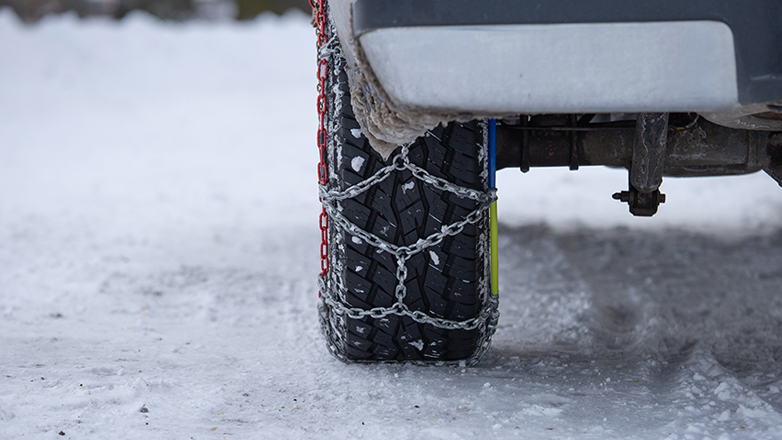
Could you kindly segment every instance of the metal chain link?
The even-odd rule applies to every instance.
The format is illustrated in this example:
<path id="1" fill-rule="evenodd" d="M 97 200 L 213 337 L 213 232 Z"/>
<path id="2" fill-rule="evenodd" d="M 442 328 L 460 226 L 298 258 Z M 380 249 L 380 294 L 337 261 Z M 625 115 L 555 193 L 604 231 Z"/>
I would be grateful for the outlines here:
<path id="1" fill-rule="evenodd" d="M 418 240 L 413 245 L 403 246 L 394 245 L 371 233 L 364 230 L 347 218 L 339 209 L 336 202 L 346 199 L 349 194 L 358 195 L 388 177 L 389 173 L 388 169 L 400 169 L 395 165 L 384 167 L 367 179 L 343 191 L 329 191 L 324 187 L 320 186 L 320 198 L 327 213 L 334 223 L 345 231 L 365 241 L 369 244 L 393 255 L 397 258 L 397 270 L 396 277 L 398 281 L 395 291 L 397 302 L 391 307 L 378 307 L 367 310 L 348 306 L 331 294 L 322 279 L 321 291 L 326 293 L 325 300 L 337 314 L 343 314 L 353 319 L 361 319 L 366 317 L 381 318 L 389 315 L 408 316 L 417 322 L 432 325 L 439 328 L 450 329 L 473 330 L 485 322 L 491 314 L 491 304 L 486 304 L 477 317 L 462 321 L 449 320 L 430 316 L 420 311 L 411 311 L 403 301 L 406 296 L 407 260 L 412 256 L 440 243 L 448 236 L 453 236 L 461 233 L 465 226 L 479 222 L 496 198 L 496 190 L 492 189 L 482 192 L 458 186 L 435 177 L 408 160 L 409 147 L 405 146 L 392 163 L 399 163 L 400 157 L 405 165 L 401 169 L 409 169 L 416 178 L 436 188 L 453 193 L 462 198 L 469 198 L 479 202 L 479 206 L 458 222 L 442 226 L 440 231 Z M 484 282 L 480 289 L 488 289 Z"/>
<path id="2" fill-rule="evenodd" d="M 317 38 L 318 56 L 318 68 L 317 72 L 318 84 L 318 90 L 317 107 L 319 123 L 317 134 L 317 143 L 319 151 L 318 176 L 320 185 L 326 185 L 328 178 L 328 171 L 326 163 L 326 147 L 327 141 L 326 118 L 327 109 L 326 84 L 328 76 L 328 59 L 337 44 L 335 35 L 331 40 L 327 40 L 326 31 L 326 19 L 325 8 L 315 0 L 309 0 L 313 11 L 313 20 L 318 32 Z M 329 271 L 329 255 L 328 238 L 329 220 L 328 215 L 324 206 L 319 217 L 319 226 L 321 233 L 321 244 L 320 248 L 321 266 L 320 278 L 325 279 Z M 319 290 L 319 298 L 324 291 Z"/>
<path id="3" fill-rule="evenodd" d="M 433 175 L 411 162 L 409 155 L 410 145 L 404 145 L 388 166 L 381 168 L 370 177 L 341 191 L 328 189 L 326 138 L 326 126 L 327 108 L 326 85 L 330 57 L 342 57 L 336 33 L 331 27 L 332 37 L 328 38 L 326 33 L 327 19 L 325 12 L 325 1 L 309 0 L 313 9 L 314 23 L 318 32 L 318 112 L 319 116 L 318 145 L 320 153 L 320 161 L 318 165 L 319 185 L 319 194 L 323 207 L 320 217 L 320 226 L 322 234 L 321 253 L 321 273 L 318 280 L 319 296 L 323 299 L 319 305 L 322 329 L 329 344 L 329 350 L 339 359 L 349 361 L 335 345 L 328 317 L 332 313 L 340 316 L 359 320 L 365 318 L 381 319 L 391 315 L 408 317 L 418 323 L 449 330 L 473 330 L 479 328 L 485 329 L 472 356 L 465 360 L 454 362 L 440 361 L 436 364 L 474 365 L 489 347 L 491 337 L 496 329 L 499 315 L 497 298 L 489 293 L 488 273 L 480 284 L 478 294 L 485 302 L 476 317 L 460 321 L 446 319 L 430 315 L 420 310 L 411 310 L 404 302 L 407 292 L 406 281 L 408 276 L 406 263 L 412 256 L 440 243 L 447 237 L 458 235 L 468 224 L 475 224 L 483 221 L 491 203 L 496 200 L 496 190 L 480 191 L 463 187 Z M 475 201 L 478 206 L 461 220 L 448 225 L 442 225 L 440 230 L 407 246 L 395 245 L 359 227 L 342 213 L 339 202 L 356 197 L 388 178 L 393 172 L 410 171 L 414 178 L 436 189 L 454 194 L 458 197 Z M 341 300 L 328 276 L 329 267 L 328 236 L 328 227 L 336 227 L 395 257 L 397 265 L 395 295 L 396 301 L 391 307 L 376 307 L 368 309 L 352 307 Z"/>

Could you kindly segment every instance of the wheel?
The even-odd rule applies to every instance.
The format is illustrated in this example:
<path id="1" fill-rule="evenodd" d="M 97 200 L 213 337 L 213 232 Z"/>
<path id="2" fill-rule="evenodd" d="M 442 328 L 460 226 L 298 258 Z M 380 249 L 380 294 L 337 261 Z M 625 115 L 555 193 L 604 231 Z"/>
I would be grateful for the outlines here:
<path id="1" fill-rule="evenodd" d="M 332 354 L 346 362 L 399 361 L 459 361 L 463 364 L 474 364 L 487 349 L 498 318 L 496 298 L 489 293 L 490 266 L 488 206 L 493 196 L 488 189 L 487 126 L 485 122 L 454 123 L 439 126 L 409 145 L 398 147 L 386 161 L 375 151 L 362 133 L 351 106 L 346 63 L 338 49 L 328 54 L 327 100 L 326 113 L 328 182 L 321 190 L 321 198 L 328 216 L 328 271 L 321 279 L 321 301 L 319 305 L 322 329 Z"/>

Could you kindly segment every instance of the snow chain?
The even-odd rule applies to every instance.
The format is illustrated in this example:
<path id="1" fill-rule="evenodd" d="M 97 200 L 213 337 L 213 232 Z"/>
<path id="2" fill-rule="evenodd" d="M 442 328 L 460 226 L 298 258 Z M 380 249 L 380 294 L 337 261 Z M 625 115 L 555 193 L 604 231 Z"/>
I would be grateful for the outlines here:
<path id="1" fill-rule="evenodd" d="M 319 151 L 318 176 L 320 186 L 327 185 L 328 175 L 326 161 L 326 154 L 327 134 L 325 125 L 327 111 L 326 82 L 328 75 L 328 55 L 320 52 L 332 45 L 327 41 L 325 8 L 320 5 L 316 0 L 310 0 L 310 4 L 313 10 L 313 23 L 317 30 L 318 66 L 317 72 L 318 84 L 318 90 L 317 107 L 319 122 L 317 134 L 317 143 Z M 329 219 L 324 206 L 319 218 L 319 223 L 321 234 L 321 246 L 320 250 L 321 262 L 321 270 L 320 279 L 324 280 L 329 271 L 328 224 Z M 322 289 L 319 293 L 319 298 L 322 294 Z"/>
<path id="2" fill-rule="evenodd" d="M 411 310 L 404 302 L 406 296 L 407 262 L 412 256 L 440 243 L 447 237 L 460 234 L 466 225 L 480 222 L 496 199 L 496 189 L 481 191 L 459 186 L 441 178 L 435 177 L 409 160 L 409 145 L 402 146 L 400 153 L 396 155 L 388 166 L 382 168 L 369 178 L 342 191 L 328 190 L 327 185 L 326 116 L 327 112 L 326 81 L 330 56 L 343 57 L 333 29 L 331 39 L 327 38 L 325 9 L 321 5 L 324 1 L 311 0 L 315 26 L 318 32 L 318 112 L 319 116 L 318 145 L 320 151 L 319 176 L 319 194 L 323 207 L 320 223 L 322 236 L 321 251 L 321 273 L 319 278 L 320 314 L 321 330 L 326 338 L 330 352 L 340 360 L 351 362 L 334 346 L 328 319 L 330 313 L 353 319 L 373 318 L 380 319 L 390 315 L 409 317 L 416 322 L 447 330 L 472 330 L 485 327 L 475 352 L 469 359 L 453 362 L 441 361 L 437 364 L 474 365 L 489 348 L 491 337 L 495 332 L 499 316 L 497 295 L 491 295 L 488 274 L 484 276 L 477 292 L 484 305 L 476 317 L 461 321 L 452 320 L 431 316 L 424 312 Z M 442 226 L 441 230 L 408 246 L 396 246 L 357 226 L 340 211 L 339 202 L 359 196 L 395 172 L 409 170 L 415 178 L 439 190 L 454 193 L 457 197 L 474 200 L 478 206 L 460 221 Z M 338 284 L 328 276 L 328 233 L 329 221 L 332 226 L 340 229 L 395 257 L 397 266 L 395 296 L 397 301 L 390 307 L 379 307 L 364 309 L 350 306 L 340 299 Z"/>

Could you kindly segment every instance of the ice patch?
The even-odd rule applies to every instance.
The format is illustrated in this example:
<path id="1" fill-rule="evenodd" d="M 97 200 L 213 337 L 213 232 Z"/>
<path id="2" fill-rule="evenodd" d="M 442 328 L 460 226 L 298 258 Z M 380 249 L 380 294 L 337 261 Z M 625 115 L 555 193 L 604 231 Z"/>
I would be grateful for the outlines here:
<path id="1" fill-rule="evenodd" d="M 703 424 L 699 423 L 696 423 L 692 424 L 688 424 L 685 430 L 686 432 L 698 434 L 702 434 L 704 433 L 704 429 Z M 708 432 L 707 430 L 706 433 Z"/>
<path id="2" fill-rule="evenodd" d="M 360 171 L 365 161 L 364 157 L 356 156 L 351 161 L 351 165 L 352 169 L 356 172 Z"/>
<path id="3" fill-rule="evenodd" d="M 422 350 L 424 346 L 424 342 L 423 341 L 419 339 L 420 340 L 414 341 L 408 343 L 413 346 L 418 350 Z"/>
<path id="4" fill-rule="evenodd" d="M 523 409 L 521 412 L 524 415 L 530 416 L 547 417 L 555 417 L 560 415 L 564 411 L 559 408 L 547 407 L 539 405 L 532 405 L 531 407 Z"/>
<path id="5" fill-rule="evenodd" d="M 743 418 L 765 419 L 768 415 L 768 411 L 762 408 L 748 408 L 741 404 L 739 404 L 739 408 L 736 410 L 736 414 L 745 417 Z"/>
<path id="6" fill-rule="evenodd" d="M 730 390 L 729 391 L 730 385 L 726 382 L 721 382 L 719 386 L 715 389 L 713 393 L 721 400 L 725 401 L 730 399 L 731 395 Z"/>
<path id="7" fill-rule="evenodd" d="M 359 237 L 353 236 L 351 239 L 353 243 L 357 244 L 361 244 L 363 243 L 361 239 Z"/>
<path id="8" fill-rule="evenodd" d="M 429 253 L 432 263 L 436 266 L 438 266 L 440 263 L 439 257 L 435 252 L 430 250 Z"/>
<path id="9" fill-rule="evenodd" d="M 415 186 L 415 181 L 413 180 L 409 182 L 402 185 L 403 194 L 405 194 L 408 190 L 412 190 Z"/>
<path id="10" fill-rule="evenodd" d="M 355 271 L 358 272 L 362 271 L 363 270 L 363 266 L 356 266 Z"/>
<path id="11" fill-rule="evenodd" d="M 362 132 L 360 128 L 355 128 L 350 130 L 352 136 L 357 139 L 360 139 L 362 135 Z"/>

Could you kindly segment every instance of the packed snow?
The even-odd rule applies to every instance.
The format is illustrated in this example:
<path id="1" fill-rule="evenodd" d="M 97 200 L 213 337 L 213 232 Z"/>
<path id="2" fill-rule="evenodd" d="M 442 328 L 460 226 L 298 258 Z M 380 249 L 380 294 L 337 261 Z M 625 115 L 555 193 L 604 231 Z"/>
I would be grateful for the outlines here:
<path id="1" fill-rule="evenodd" d="M 351 159 L 351 168 L 356 172 L 360 172 L 365 160 L 362 156 L 357 156 Z"/>
<path id="2" fill-rule="evenodd" d="M 626 187 L 626 172 L 609 169 L 502 171 L 498 178 L 500 200 L 501 320 L 492 348 L 475 368 L 402 365 L 343 365 L 328 354 L 317 324 L 318 222 L 314 31 L 305 15 L 265 16 L 247 24 L 166 23 L 138 14 L 119 22 L 52 16 L 33 26 L 22 25 L 8 9 L 0 9 L 0 438 L 142 439 L 369 438 L 408 439 L 522 438 L 527 439 L 781 439 L 782 428 L 782 190 L 767 175 L 695 180 L 665 179 L 668 201 L 653 219 L 635 219 L 609 195 Z"/>

